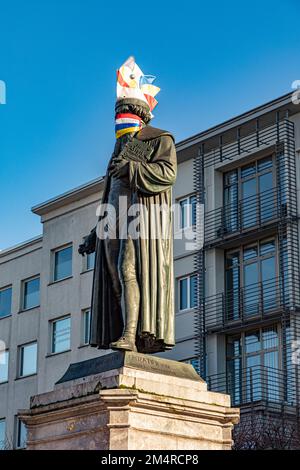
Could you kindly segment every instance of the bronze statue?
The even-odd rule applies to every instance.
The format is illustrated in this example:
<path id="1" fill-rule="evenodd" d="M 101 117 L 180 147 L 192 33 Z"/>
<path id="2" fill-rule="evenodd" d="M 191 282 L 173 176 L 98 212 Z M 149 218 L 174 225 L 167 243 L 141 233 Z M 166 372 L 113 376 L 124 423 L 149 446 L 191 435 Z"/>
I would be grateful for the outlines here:
<path id="1" fill-rule="evenodd" d="M 172 211 L 172 186 L 176 180 L 177 165 L 174 139 L 170 133 L 150 126 L 151 112 L 157 102 L 154 98 L 159 89 L 152 84 L 155 77 L 143 75 L 133 58 L 129 58 L 118 72 L 118 98 L 116 104 L 116 143 L 106 174 L 105 187 L 101 204 L 114 207 L 116 218 L 113 222 L 105 219 L 107 212 L 99 217 L 98 225 L 105 220 L 102 231 L 95 228 L 79 247 L 79 251 L 82 255 L 96 251 L 93 285 L 91 331 L 90 344 L 101 349 L 108 348 L 153 353 L 170 349 L 174 346 L 174 309 Z M 139 236 L 132 236 L 127 229 L 134 220 L 132 209 L 136 204 L 139 209 L 138 228 Z M 125 207 L 120 205 L 120 196 L 122 201 L 127 201 Z M 115 236 L 107 236 L 107 232 L 111 233 L 115 232 Z"/>

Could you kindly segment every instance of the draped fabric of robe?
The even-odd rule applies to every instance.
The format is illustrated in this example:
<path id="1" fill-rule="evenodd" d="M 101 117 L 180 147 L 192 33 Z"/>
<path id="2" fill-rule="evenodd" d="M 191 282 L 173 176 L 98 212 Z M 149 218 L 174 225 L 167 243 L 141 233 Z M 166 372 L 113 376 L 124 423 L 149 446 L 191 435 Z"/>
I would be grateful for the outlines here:
<path id="1" fill-rule="evenodd" d="M 148 353 L 153 353 L 171 348 L 175 345 L 174 328 L 174 294 L 173 261 L 172 212 L 172 186 L 176 180 L 177 166 L 176 152 L 173 138 L 171 134 L 162 130 L 147 126 L 136 135 L 137 139 L 148 144 L 153 150 L 149 161 L 129 161 L 129 183 L 132 193 L 131 204 L 141 204 L 142 208 L 139 218 L 143 236 L 134 241 L 137 263 L 137 278 L 140 291 L 140 303 L 139 320 L 136 340 L 138 351 Z M 104 248 L 104 240 L 96 237 L 96 251 L 92 301 L 91 337 L 90 344 L 101 349 L 109 348 L 110 343 L 119 339 L 122 335 L 124 324 L 121 307 L 113 292 L 112 284 L 107 267 L 107 261 Z M 110 189 L 110 177 L 107 172 L 102 204 L 107 202 Z M 163 207 L 162 212 L 158 209 Z"/>

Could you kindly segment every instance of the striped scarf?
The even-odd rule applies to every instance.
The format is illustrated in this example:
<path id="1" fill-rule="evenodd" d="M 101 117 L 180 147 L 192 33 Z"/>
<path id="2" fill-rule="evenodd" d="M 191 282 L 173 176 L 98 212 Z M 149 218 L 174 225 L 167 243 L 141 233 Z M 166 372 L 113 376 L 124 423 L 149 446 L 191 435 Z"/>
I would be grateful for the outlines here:
<path id="1" fill-rule="evenodd" d="M 128 133 L 131 133 L 139 131 L 143 126 L 143 122 L 141 118 L 138 116 L 134 114 L 128 113 L 118 113 L 120 114 L 116 114 L 115 124 L 115 128 L 116 138 L 117 139 Z"/>

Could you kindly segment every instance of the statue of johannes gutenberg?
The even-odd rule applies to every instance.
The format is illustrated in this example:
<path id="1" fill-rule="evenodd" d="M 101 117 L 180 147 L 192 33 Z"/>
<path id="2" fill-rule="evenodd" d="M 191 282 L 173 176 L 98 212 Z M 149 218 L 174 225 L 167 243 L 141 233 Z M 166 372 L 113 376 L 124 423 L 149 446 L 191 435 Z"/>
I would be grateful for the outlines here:
<path id="1" fill-rule="evenodd" d="M 172 215 L 171 209 L 172 199 L 172 186 L 176 180 L 177 164 L 174 140 L 170 133 L 148 125 L 152 117 L 151 111 L 157 103 L 154 97 L 160 89 L 152 85 L 155 77 L 144 75 L 131 56 L 118 71 L 116 113 L 116 142 L 113 154 L 108 165 L 101 205 L 110 205 L 115 209 L 116 219 L 107 224 L 114 224 L 113 230 L 106 229 L 105 236 L 100 235 L 96 226 L 78 249 L 81 254 L 96 252 L 92 299 L 92 312 L 90 344 L 101 349 L 114 349 L 152 353 L 171 349 L 174 345 L 174 297 Z M 139 213 L 139 228 L 144 235 L 133 237 L 124 229 L 133 220 L 130 210 L 136 203 L 142 207 Z M 120 204 L 120 198 L 126 201 L 126 206 Z M 158 207 L 165 207 L 162 212 Z M 114 232 L 115 236 L 108 236 Z"/>

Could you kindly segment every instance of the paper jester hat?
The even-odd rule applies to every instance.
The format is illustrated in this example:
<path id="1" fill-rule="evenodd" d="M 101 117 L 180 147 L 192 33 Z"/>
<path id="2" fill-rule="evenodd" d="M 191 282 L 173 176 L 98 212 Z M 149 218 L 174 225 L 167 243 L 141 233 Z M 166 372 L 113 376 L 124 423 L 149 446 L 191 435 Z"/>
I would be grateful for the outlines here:
<path id="1" fill-rule="evenodd" d="M 157 104 L 155 97 L 161 89 L 153 85 L 153 83 L 156 77 L 152 75 L 144 75 L 142 71 L 136 63 L 134 57 L 130 56 L 117 72 L 117 100 L 125 98 L 133 98 L 142 100 L 148 105 L 151 112 Z"/>

